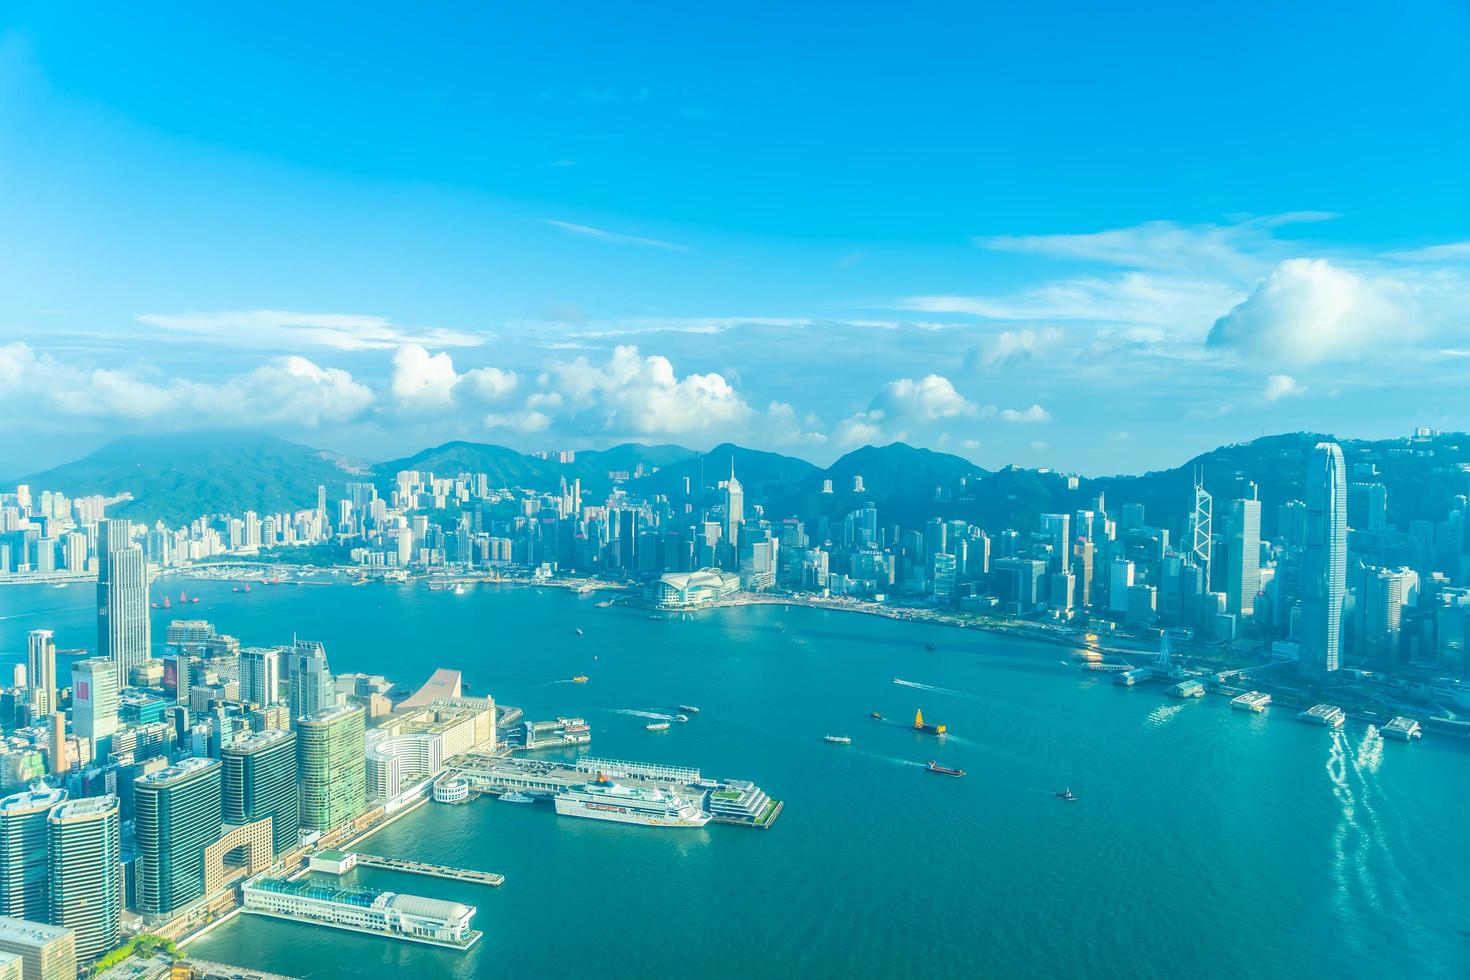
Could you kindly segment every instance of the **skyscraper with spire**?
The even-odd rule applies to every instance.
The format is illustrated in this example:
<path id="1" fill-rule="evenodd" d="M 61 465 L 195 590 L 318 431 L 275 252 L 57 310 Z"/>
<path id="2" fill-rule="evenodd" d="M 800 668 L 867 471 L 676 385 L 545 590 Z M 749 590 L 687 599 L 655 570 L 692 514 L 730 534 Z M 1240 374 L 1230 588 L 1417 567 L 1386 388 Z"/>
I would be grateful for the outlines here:
<path id="1" fill-rule="evenodd" d="M 739 539 L 744 510 L 744 496 L 743 487 L 736 477 L 734 455 L 732 451 L 730 476 L 726 484 L 724 505 L 726 522 L 725 527 L 725 546 L 728 559 L 726 568 L 739 569 Z"/>
<path id="2" fill-rule="evenodd" d="M 1299 587 L 1301 599 L 1301 668 L 1312 673 L 1327 674 L 1339 669 L 1347 554 L 1346 477 L 1344 457 L 1337 443 L 1318 443 L 1310 458 L 1305 485 L 1306 509 L 1306 528 Z"/>

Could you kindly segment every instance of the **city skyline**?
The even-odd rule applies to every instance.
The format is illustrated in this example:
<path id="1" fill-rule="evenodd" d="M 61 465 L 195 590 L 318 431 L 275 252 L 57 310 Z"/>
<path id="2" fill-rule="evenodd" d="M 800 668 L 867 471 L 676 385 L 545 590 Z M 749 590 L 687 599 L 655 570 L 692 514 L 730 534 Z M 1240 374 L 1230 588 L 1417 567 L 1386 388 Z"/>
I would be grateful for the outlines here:
<path id="1" fill-rule="evenodd" d="M 0 408 L 33 412 L 26 430 L 0 432 L 0 472 L 15 476 L 80 455 L 116 434 L 249 425 L 353 455 L 386 457 L 447 439 L 584 448 L 627 440 L 711 445 L 727 439 L 827 461 L 856 446 L 900 439 L 996 465 L 1043 465 L 1091 473 L 1135 471 L 1265 432 L 1312 429 L 1365 437 L 1462 423 L 1470 229 L 1463 223 L 1470 77 L 1445 46 L 1467 29 L 1462 6 L 1436 2 L 1407 17 L 1365 9 L 1348 18 L 1246 7 L 1169 55 L 1149 14 L 937 11 L 900 25 L 860 11 L 836 28 L 820 16 L 755 8 L 740 25 L 683 24 L 687 47 L 662 43 L 657 15 L 617 13 L 628 46 L 605 47 L 609 13 L 588 7 L 554 24 L 538 12 L 467 13 L 451 40 L 425 22 L 351 28 L 352 44 L 332 43 L 343 19 L 304 19 L 271 35 L 328 57 L 284 60 L 244 24 L 225 49 L 190 11 L 124 17 L 93 7 L 98 30 L 79 34 L 45 5 L 22 5 L 0 28 L 0 180 L 29 191 L 5 201 L 0 287 L 10 299 L 0 319 Z M 1338 54 L 1355 50 L 1397 69 L 1367 82 Z M 1310 58 L 1276 39 L 1328 32 Z M 508 38 L 554 43 L 567 57 L 541 59 Z M 1367 122 L 1394 154 L 1368 152 L 1357 134 Z M 1027 42 L 1043 36 L 1054 58 L 1029 59 Z M 1140 89 L 1144 63 L 1170 80 Z M 1126 67 L 1100 35 L 1140 56 Z"/>

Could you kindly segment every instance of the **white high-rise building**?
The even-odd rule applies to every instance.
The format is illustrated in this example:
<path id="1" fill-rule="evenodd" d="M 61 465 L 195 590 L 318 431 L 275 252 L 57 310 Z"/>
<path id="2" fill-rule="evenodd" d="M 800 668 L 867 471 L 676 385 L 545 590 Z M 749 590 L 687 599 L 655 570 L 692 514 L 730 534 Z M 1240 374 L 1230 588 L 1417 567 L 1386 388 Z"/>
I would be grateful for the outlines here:
<path id="1" fill-rule="evenodd" d="M 98 655 L 112 660 L 116 666 L 118 679 L 129 678 L 133 667 L 151 658 L 151 630 L 149 613 L 147 567 L 142 550 L 131 543 L 130 523 L 126 520 L 105 520 L 99 523 L 97 545 L 99 568 L 97 589 L 98 623 Z"/>
<path id="2" fill-rule="evenodd" d="M 266 706 L 277 703 L 280 699 L 280 652 L 272 648 L 241 649 L 239 656 L 240 699 L 245 703 Z"/>
<path id="3" fill-rule="evenodd" d="M 27 681 L 31 696 L 31 702 L 36 708 L 38 718 L 49 715 L 56 710 L 57 696 L 56 687 L 55 645 L 52 630 L 32 630 L 28 638 Z"/>
<path id="4" fill-rule="evenodd" d="M 98 657 L 72 663 L 73 727 L 76 734 L 92 741 L 95 753 L 97 741 L 112 735 L 118 728 L 119 684 L 115 663 L 109 659 Z"/>
<path id="5" fill-rule="evenodd" d="M 1345 463 L 1340 447 L 1333 443 L 1319 443 L 1312 452 L 1305 483 L 1306 513 L 1305 542 L 1300 577 L 1301 666 L 1310 672 L 1329 673 L 1339 669 L 1343 605 L 1346 581 L 1347 540 Z"/>

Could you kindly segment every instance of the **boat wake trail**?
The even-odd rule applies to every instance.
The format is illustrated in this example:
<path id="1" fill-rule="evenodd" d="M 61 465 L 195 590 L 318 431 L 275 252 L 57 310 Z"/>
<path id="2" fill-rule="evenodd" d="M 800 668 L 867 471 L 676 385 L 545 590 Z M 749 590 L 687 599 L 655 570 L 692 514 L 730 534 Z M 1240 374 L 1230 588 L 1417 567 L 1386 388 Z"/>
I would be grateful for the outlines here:
<path id="1" fill-rule="evenodd" d="M 897 757 L 888 756 L 862 750 L 856 750 L 858 754 L 887 763 L 904 767 L 911 767 L 924 768 L 923 764 L 918 762 Z"/>
<path id="2" fill-rule="evenodd" d="M 1377 773 L 1382 762 L 1384 741 L 1376 725 L 1370 724 L 1359 744 L 1357 752 L 1356 768 L 1373 774 Z"/>
<path id="3" fill-rule="evenodd" d="M 940 694 L 963 698 L 968 700 L 979 701 L 984 700 L 976 695 L 961 691 L 918 682 L 895 678 L 893 684 Z"/>
<path id="4" fill-rule="evenodd" d="M 662 713 L 626 708 L 614 709 L 616 713 L 624 715 L 663 721 L 673 721 L 673 715 Z"/>
<path id="5" fill-rule="evenodd" d="M 1349 865 L 1354 863 L 1360 835 L 1357 825 L 1352 791 L 1346 777 L 1347 767 L 1344 736 L 1334 731 L 1325 768 L 1332 786 L 1333 795 L 1341 807 L 1339 819 L 1332 836 L 1333 853 L 1334 905 L 1339 915 L 1346 920 L 1355 920 L 1352 880 L 1349 876 Z M 1356 929 L 1346 929 L 1341 933 L 1355 952 L 1363 952 Z"/>
<path id="6" fill-rule="evenodd" d="M 1185 706 L 1181 703 L 1171 705 L 1162 705 L 1155 708 L 1147 717 L 1145 721 L 1146 726 L 1150 728 L 1158 728 L 1164 726 L 1176 716 Z"/>

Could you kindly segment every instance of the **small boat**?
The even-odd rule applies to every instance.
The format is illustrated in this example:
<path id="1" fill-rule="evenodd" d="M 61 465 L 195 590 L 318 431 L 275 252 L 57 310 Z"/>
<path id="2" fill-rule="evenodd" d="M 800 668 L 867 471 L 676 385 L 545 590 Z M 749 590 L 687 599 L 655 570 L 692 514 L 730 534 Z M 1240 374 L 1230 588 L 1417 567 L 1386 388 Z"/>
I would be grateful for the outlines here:
<path id="1" fill-rule="evenodd" d="M 925 644 L 925 649 L 930 652 L 937 650 L 937 645 L 931 642 Z"/>
<path id="2" fill-rule="evenodd" d="M 851 739 L 849 736 L 837 735 L 829 735 L 824 735 L 824 741 L 830 744 L 839 744 L 846 745 L 851 744 Z"/>
<path id="3" fill-rule="evenodd" d="M 880 713 L 875 711 L 870 713 L 870 718 L 874 720 L 878 720 L 880 721 L 884 720 L 884 716 Z"/>
<path id="4" fill-rule="evenodd" d="M 1078 798 L 1068 787 L 1062 791 L 1055 793 L 1055 797 L 1067 801 L 1076 801 Z"/>
<path id="5" fill-rule="evenodd" d="M 572 683 L 579 684 L 583 684 L 587 683 L 589 679 L 587 675 L 576 675 L 571 679 Z"/>
<path id="6" fill-rule="evenodd" d="M 580 628 L 575 628 L 575 635 L 580 636 L 584 636 L 584 631 Z"/>
<path id="7" fill-rule="evenodd" d="M 677 715 L 675 720 L 681 723 L 686 723 L 690 720 L 687 714 L 681 713 Z"/>
<path id="8" fill-rule="evenodd" d="M 510 803 L 527 804 L 535 802 L 535 798 L 529 795 L 516 791 L 506 791 L 497 797 L 500 801 Z"/>
<path id="9" fill-rule="evenodd" d="M 929 760 L 926 766 L 927 771 L 938 774 L 948 775 L 954 777 L 963 777 L 966 770 L 941 766 L 935 760 Z"/>
<path id="10" fill-rule="evenodd" d="M 685 704 L 677 705 L 679 711 L 689 714 L 697 714 L 700 712 L 700 708 L 696 706 Z"/>
<path id="11" fill-rule="evenodd" d="M 454 590 L 454 594 L 458 595 L 462 595 L 466 592 L 465 588 L 463 584 L 457 584 Z"/>
<path id="12" fill-rule="evenodd" d="M 645 729 L 650 732 L 661 732 L 669 730 L 671 726 L 669 722 L 665 721 L 660 721 L 656 722 L 652 722 L 646 725 Z"/>

